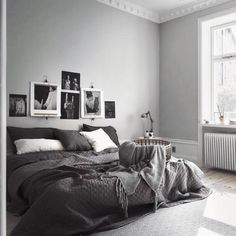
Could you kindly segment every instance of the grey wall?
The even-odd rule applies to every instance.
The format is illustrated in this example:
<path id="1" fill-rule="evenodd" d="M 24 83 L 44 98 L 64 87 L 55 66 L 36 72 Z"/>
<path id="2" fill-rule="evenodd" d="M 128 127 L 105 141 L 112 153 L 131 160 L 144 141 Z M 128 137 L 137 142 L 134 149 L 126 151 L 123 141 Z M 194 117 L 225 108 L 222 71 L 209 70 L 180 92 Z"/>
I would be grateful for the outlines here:
<path id="1" fill-rule="evenodd" d="M 96 125 L 111 125 L 115 126 L 121 139 L 132 138 L 143 135 L 143 123 L 140 118 L 140 114 L 150 109 L 154 117 L 156 132 L 158 125 L 158 116 L 159 96 L 158 92 L 159 80 L 159 25 L 98 3 L 94 0 L 8 0 L 8 38 L 7 93 L 27 94 L 29 103 L 29 81 L 43 81 L 43 75 L 47 75 L 50 82 L 61 83 L 61 70 L 81 72 L 81 87 L 90 87 L 90 81 L 94 82 L 95 87 L 104 90 L 104 100 L 116 100 L 116 119 L 98 119 L 93 122 L 89 120 L 62 120 L 55 118 L 46 119 L 29 117 L 25 118 L 8 117 L 8 125 L 25 127 L 42 126 L 60 127 L 66 129 L 76 129 L 84 122 Z"/>
<path id="2" fill-rule="evenodd" d="M 231 8 L 236 6 L 236 1 L 231 1 L 231 2 L 212 8 L 186 16 L 164 23 L 160 25 L 160 96 L 160 114 L 159 118 L 160 124 L 160 136 L 178 139 L 197 140 L 198 138 L 198 18 L 213 13 Z"/>

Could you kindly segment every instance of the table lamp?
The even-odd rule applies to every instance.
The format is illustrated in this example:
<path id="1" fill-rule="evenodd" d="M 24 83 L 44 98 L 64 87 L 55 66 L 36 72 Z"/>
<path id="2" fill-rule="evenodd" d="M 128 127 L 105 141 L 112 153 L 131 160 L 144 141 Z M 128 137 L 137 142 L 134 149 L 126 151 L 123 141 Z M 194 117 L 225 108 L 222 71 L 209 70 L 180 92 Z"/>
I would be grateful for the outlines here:
<path id="1" fill-rule="evenodd" d="M 153 122 L 154 122 L 151 115 L 150 111 L 147 112 L 142 114 L 141 113 L 141 118 L 148 118 L 149 116 L 150 122 L 150 130 L 146 132 L 146 133 L 145 137 L 152 138 L 153 138 Z"/>

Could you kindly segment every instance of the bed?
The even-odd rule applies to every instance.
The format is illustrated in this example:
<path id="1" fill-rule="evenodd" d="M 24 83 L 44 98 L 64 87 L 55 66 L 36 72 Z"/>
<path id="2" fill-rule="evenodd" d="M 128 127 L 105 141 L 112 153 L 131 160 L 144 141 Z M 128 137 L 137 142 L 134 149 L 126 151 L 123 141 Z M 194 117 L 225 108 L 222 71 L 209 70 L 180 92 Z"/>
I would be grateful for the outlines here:
<path id="1" fill-rule="evenodd" d="M 162 146 L 140 146 L 132 142 L 127 142 L 120 145 L 114 128 L 110 127 L 103 130 L 116 145 L 98 152 L 87 145 L 86 140 L 82 139 L 78 131 L 66 131 L 48 128 L 36 128 L 28 129 L 8 127 L 7 189 L 8 211 L 23 217 L 11 233 L 12 236 L 48 236 L 85 235 L 90 233 L 112 229 L 125 225 L 144 215 L 154 212 L 161 207 L 167 207 L 202 199 L 207 197 L 211 191 L 202 184 L 201 177 L 202 171 L 191 162 L 176 159 L 173 157 L 167 161 L 165 150 Z M 25 139 L 41 139 L 60 139 L 65 150 L 31 152 L 18 155 L 13 144 L 16 140 Z M 86 132 L 93 132 L 94 128 L 85 127 Z"/>

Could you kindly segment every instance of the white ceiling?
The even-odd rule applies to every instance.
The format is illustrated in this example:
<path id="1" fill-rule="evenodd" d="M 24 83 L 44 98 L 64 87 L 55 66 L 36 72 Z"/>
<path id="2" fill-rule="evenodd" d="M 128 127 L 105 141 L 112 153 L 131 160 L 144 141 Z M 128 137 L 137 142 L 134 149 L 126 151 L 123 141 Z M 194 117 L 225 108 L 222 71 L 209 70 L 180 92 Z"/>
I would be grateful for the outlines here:
<path id="1" fill-rule="evenodd" d="M 202 2 L 205 0 L 127 0 L 130 2 L 141 6 L 146 8 L 147 9 L 154 11 L 159 14 L 160 14 L 173 9 L 185 6 L 186 4 Z"/>

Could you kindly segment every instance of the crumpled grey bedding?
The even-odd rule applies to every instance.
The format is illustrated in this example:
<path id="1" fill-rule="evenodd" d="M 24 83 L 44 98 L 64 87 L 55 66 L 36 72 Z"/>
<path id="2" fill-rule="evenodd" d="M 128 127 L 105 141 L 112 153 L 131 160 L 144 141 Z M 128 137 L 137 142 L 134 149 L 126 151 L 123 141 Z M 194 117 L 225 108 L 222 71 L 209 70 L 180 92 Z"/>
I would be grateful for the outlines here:
<path id="1" fill-rule="evenodd" d="M 210 190 L 204 186 L 199 176 L 200 170 L 192 164 L 185 161 L 173 159 L 166 163 L 164 150 L 159 146 L 138 146 L 130 142 L 121 145 L 119 155 L 116 149 L 99 153 L 89 152 L 80 153 L 70 152 L 54 152 L 34 153 L 17 156 L 11 156 L 8 160 L 8 210 L 16 214 L 23 215 L 20 221 L 11 234 L 13 236 L 59 236 L 87 234 L 96 231 L 119 227 L 128 223 L 139 216 L 151 212 L 161 206 L 168 206 L 205 198 L 210 194 Z M 119 158 L 123 165 L 119 165 Z"/>

